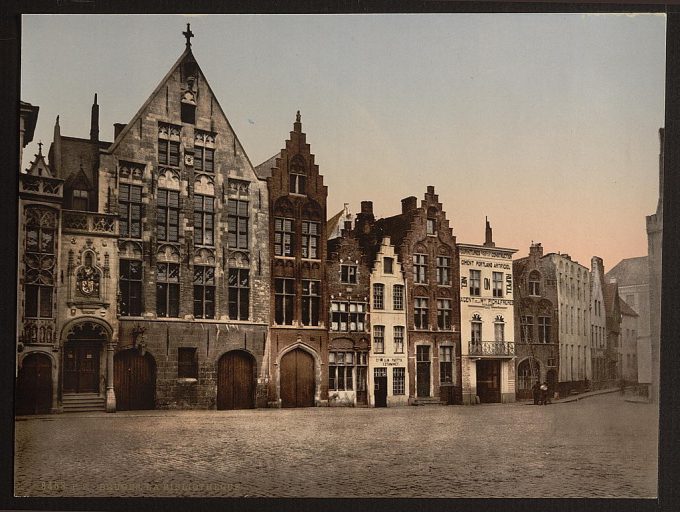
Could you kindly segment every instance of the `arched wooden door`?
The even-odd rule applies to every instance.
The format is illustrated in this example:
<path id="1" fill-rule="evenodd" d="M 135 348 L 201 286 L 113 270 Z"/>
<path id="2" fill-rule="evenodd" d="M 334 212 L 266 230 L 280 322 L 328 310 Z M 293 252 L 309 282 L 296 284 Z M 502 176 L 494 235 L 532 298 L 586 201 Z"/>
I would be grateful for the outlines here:
<path id="1" fill-rule="evenodd" d="M 50 358 L 43 354 L 36 353 L 25 356 L 19 371 L 16 392 L 16 414 L 42 414 L 49 413 L 52 405 L 52 364 Z"/>
<path id="2" fill-rule="evenodd" d="M 135 349 L 120 352 L 114 356 L 114 389 L 116 397 L 116 409 L 120 411 L 129 410 L 146 410 L 155 408 L 155 362 L 152 356 L 147 353 L 143 356 Z"/>
<path id="3" fill-rule="evenodd" d="M 282 407 L 309 407 L 314 406 L 315 383 L 314 374 L 314 361 L 312 356 L 307 352 L 298 348 L 287 353 L 282 357 L 280 367 L 280 391 Z"/>
<path id="4" fill-rule="evenodd" d="M 255 392 L 256 366 L 253 357 L 245 351 L 236 350 L 225 353 L 220 359 L 218 363 L 217 410 L 247 409 L 255 407 Z"/>

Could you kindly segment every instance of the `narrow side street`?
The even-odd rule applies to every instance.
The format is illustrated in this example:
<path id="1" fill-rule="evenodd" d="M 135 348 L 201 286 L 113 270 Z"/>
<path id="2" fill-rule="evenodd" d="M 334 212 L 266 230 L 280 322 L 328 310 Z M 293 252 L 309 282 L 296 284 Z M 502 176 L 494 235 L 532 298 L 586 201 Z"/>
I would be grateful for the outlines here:
<path id="1" fill-rule="evenodd" d="M 19 418 L 16 423 L 15 493 L 19 496 L 155 496 L 398 497 L 652 497 L 656 495 L 658 419 L 655 405 L 629 402 L 617 394 L 607 394 L 543 407 L 521 404 L 460 407 L 431 406 L 378 409 L 347 408 L 267 409 L 235 411 L 145 411 L 110 414 L 84 413 Z"/>

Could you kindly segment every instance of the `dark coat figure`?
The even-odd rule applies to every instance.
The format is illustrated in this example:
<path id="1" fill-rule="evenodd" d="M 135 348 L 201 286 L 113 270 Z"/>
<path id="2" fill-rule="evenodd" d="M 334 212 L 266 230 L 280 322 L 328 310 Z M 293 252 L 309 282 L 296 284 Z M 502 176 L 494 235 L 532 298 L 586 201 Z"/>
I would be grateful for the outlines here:
<path id="1" fill-rule="evenodd" d="M 540 387 L 540 400 L 542 404 L 542 405 L 546 405 L 548 402 L 548 387 L 546 382 L 544 382 Z"/>
<path id="2" fill-rule="evenodd" d="M 532 387 L 532 391 L 533 395 L 534 405 L 539 405 L 540 403 L 540 387 L 538 383 L 536 381 Z"/>

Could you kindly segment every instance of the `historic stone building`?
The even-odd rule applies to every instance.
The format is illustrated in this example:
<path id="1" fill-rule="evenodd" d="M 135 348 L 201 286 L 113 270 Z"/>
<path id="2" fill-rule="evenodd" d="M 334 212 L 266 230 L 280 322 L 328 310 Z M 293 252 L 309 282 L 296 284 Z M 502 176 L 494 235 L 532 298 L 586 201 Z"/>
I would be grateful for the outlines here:
<path id="1" fill-rule="evenodd" d="M 458 307 L 459 293 L 459 269 L 456 248 L 456 240 L 433 186 L 429 186 L 419 207 L 417 198 L 413 196 L 402 199 L 402 213 L 375 221 L 371 220 L 372 212 L 358 215 L 357 228 L 365 238 L 376 241 L 389 236 L 403 268 L 407 293 L 405 297 L 407 318 L 409 393 L 409 403 L 461 403 L 460 344 L 460 312 Z"/>
<path id="2" fill-rule="evenodd" d="M 590 342 L 591 364 L 592 373 L 591 378 L 591 389 L 597 389 L 606 386 L 607 377 L 606 366 L 606 356 L 605 358 L 607 331 L 605 306 L 604 303 L 604 290 L 605 280 L 603 259 L 593 256 L 591 259 L 591 279 L 590 294 L 591 298 L 590 309 Z"/>
<path id="3" fill-rule="evenodd" d="M 56 240 L 44 246 L 56 259 L 49 283 L 59 280 L 53 297 L 54 359 L 61 366 L 54 405 L 55 410 L 174 408 L 244 408 L 267 405 L 267 366 L 262 366 L 268 338 L 270 284 L 268 190 L 265 182 L 259 180 L 191 51 L 191 31 L 186 28 L 186 49 L 128 124 L 115 124 L 113 143 L 99 140 L 98 101 L 93 104 L 89 139 L 61 136 L 58 118 L 49 157 L 52 175 L 63 181 L 63 197 L 55 197 L 49 215 L 24 213 L 24 233 L 31 222 L 37 222 L 41 239 L 43 231 L 53 233 Z M 39 283 L 37 306 L 22 312 L 23 318 L 46 323 L 47 306 L 40 304 L 48 294 Z M 24 284 L 25 300 L 34 292 Z"/>
<path id="4" fill-rule="evenodd" d="M 370 301 L 370 267 L 352 230 L 352 220 L 345 220 L 339 236 L 328 241 L 327 248 L 326 276 L 328 297 L 327 302 L 329 309 L 323 312 L 328 322 L 328 402 L 329 406 L 342 405 L 367 406 L 369 402 L 368 379 L 370 339 L 369 305 Z"/>
<path id="5" fill-rule="evenodd" d="M 662 253 L 663 219 L 664 162 L 664 128 L 660 128 L 659 133 L 660 142 L 659 163 L 659 197 L 655 214 L 650 215 L 646 217 L 646 225 L 648 241 L 649 287 L 650 333 L 651 361 L 651 383 L 650 400 L 657 402 L 659 389 L 659 374 L 660 368 L 659 361 L 661 337 L 661 307 Z"/>
<path id="6" fill-rule="evenodd" d="M 619 358 L 620 377 L 630 384 L 636 384 L 638 381 L 638 356 L 637 351 L 638 345 L 637 341 L 638 321 L 639 315 L 620 297 L 619 302 L 621 314 L 621 344 Z"/>
<path id="7" fill-rule="evenodd" d="M 298 407 L 326 404 L 328 400 L 328 290 L 326 266 L 326 208 L 327 190 L 306 140 L 306 135 L 303 131 L 299 111 L 289 138 L 280 152 L 257 167 L 258 176 L 266 180 L 269 199 L 269 235 L 261 240 L 269 242 L 270 258 L 262 262 L 263 267 L 269 265 L 271 274 L 270 296 L 271 312 L 270 318 L 269 391 L 271 406 Z"/>
<path id="8" fill-rule="evenodd" d="M 517 250 L 497 247 L 493 241 L 491 228 L 487 219 L 485 241 L 483 245 L 457 243 L 460 268 L 461 361 L 462 385 L 462 398 L 464 404 L 500 402 L 515 402 L 515 332 L 513 274 L 512 256 Z"/>
<path id="9" fill-rule="evenodd" d="M 558 310 L 557 273 L 548 256 L 544 256 L 541 243 L 531 243 L 528 256 L 513 261 L 515 326 L 516 382 L 516 397 L 523 399 L 531 398 L 533 385 L 538 382 L 547 382 L 551 393 L 557 391 L 560 366 L 560 336 L 561 328 Z"/>

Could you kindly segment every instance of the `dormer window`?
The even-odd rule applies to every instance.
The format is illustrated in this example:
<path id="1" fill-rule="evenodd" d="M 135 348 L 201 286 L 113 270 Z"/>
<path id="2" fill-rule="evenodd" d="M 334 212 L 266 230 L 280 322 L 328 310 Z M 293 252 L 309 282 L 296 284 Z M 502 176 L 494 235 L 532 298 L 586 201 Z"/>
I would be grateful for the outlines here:
<path id="1" fill-rule="evenodd" d="M 71 208 L 74 210 L 87 211 L 88 209 L 89 195 L 87 190 L 77 189 L 72 191 L 72 201 Z"/>
<path id="2" fill-rule="evenodd" d="M 292 159 L 290 166 L 290 183 L 289 192 L 296 194 L 306 194 L 306 177 L 305 164 L 303 159 L 299 154 Z"/>

